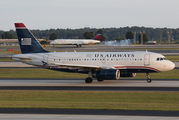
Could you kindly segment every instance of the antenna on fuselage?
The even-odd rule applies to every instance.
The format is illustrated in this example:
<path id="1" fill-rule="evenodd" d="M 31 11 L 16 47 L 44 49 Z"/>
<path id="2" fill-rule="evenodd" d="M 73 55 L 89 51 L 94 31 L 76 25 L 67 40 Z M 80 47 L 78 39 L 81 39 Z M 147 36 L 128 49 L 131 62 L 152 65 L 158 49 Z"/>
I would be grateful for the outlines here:
<path id="1" fill-rule="evenodd" d="M 149 52 L 147 50 L 146 48 L 146 52 Z"/>
<path id="2" fill-rule="evenodd" d="M 76 50 L 73 51 L 76 52 Z"/>

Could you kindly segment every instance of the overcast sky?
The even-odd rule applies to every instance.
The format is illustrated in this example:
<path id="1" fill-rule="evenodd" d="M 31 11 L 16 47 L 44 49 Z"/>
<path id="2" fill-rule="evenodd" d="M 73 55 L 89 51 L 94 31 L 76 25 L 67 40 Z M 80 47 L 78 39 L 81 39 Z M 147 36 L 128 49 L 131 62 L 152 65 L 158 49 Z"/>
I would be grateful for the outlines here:
<path id="1" fill-rule="evenodd" d="M 30 29 L 38 29 L 42 30 L 54 28 L 54 29 L 61 28 L 73 28 L 71 29 L 88 27 L 97 28 L 105 28 L 116 27 L 116 28 L 129 26 L 130 27 L 132 26 L 162 28 L 166 27 L 169 28 L 179 28 L 179 0 L 0 0 L 0 30 L 4 30 L 7 31 L 11 29 L 15 29 L 13 24 L 16 22 L 22 22 Z"/>

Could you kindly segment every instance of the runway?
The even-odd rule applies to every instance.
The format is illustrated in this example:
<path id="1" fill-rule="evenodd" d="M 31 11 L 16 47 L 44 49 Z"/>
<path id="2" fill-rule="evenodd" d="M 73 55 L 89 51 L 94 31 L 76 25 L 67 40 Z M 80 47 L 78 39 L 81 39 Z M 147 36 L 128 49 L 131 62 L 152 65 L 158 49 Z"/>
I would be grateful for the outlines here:
<path id="1" fill-rule="evenodd" d="M 83 79 L 79 79 L 69 80 L 68 79 L 62 80 L 64 79 L 56 80 L 50 80 L 52 79 L 46 80 L 41 79 L 41 80 L 32 79 L 24 80 L 26 79 L 16 80 L 12 80 L 4 79 L 6 80 L 1 79 L 0 82 L 0 90 L 72 90 L 72 91 L 76 90 L 92 91 L 179 91 L 179 80 L 166 80 L 154 79 L 152 83 L 147 83 L 146 80 L 143 79 L 139 80 L 126 79 L 116 80 L 108 80 L 101 82 L 96 81 L 98 80 L 94 80 L 93 83 L 87 84 L 85 83 Z"/>

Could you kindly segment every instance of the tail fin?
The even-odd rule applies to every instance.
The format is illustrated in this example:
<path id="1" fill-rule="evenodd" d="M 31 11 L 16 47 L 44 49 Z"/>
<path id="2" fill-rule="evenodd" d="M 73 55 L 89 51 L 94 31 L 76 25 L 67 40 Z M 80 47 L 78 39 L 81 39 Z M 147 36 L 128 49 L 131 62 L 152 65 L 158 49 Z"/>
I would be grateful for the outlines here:
<path id="1" fill-rule="evenodd" d="M 92 39 L 96 40 L 100 40 L 103 34 L 101 33 L 97 33 L 95 37 Z"/>
<path id="2" fill-rule="evenodd" d="M 45 50 L 36 39 L 33 34 L 29 31 L 23 23 L 14 23 L 16 28 L 16 32 L 18 37 L 19 44 L 21 49 L 22 54 L 27 53 L 38 53 L 49 52 Z"/>

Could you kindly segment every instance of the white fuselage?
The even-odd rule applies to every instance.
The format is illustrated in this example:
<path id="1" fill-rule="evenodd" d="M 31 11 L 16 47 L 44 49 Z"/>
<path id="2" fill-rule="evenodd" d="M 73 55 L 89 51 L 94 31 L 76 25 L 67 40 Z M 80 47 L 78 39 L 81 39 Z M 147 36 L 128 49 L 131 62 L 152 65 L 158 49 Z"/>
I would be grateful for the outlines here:
<path id="1" fill-rule="evenodd" d="M 174 63 L 166 59 L 163 55 L 155 53 L 149 52 L 52 52 L 54 53 L 51 52 L 47 53 L 42 53 L 24 54 L 20 54 L 14 55 L 11 57 L 15 60 L 17 60 L 28 64 L 45 67 L 49 67 L 51 68 L 56 67 L 61 68 L 64 64 L 66 68 L 74 67 L 74 65 L 78 67 L 75 68 L 77 69 L 81 67 L 81 65 L 89 67 L 92 66 L 98 66 L 102 69 L 118 69 L 122 70 L 127 69 L 132 70 L 137 73 L 138 72 L 143 72 L 139 70 L 150 70 L 154 72 L 161 72 L 171 70 L 175 67 Z M 19 58 L 32 58 L 30 59 L 21 59 Z M 43 62 L 47 63 L 45 64 L 45 66 Z"/>
<path id="2" fill-rule="evenodd" d="M 100 41 L 98 40 L 82 39 L 55 39 L 57 40 L 52 40 L 54 41 L 50 42 L 50 44 L 55 45 L 84 45 L 93 44 L 100 43 Z"/>

